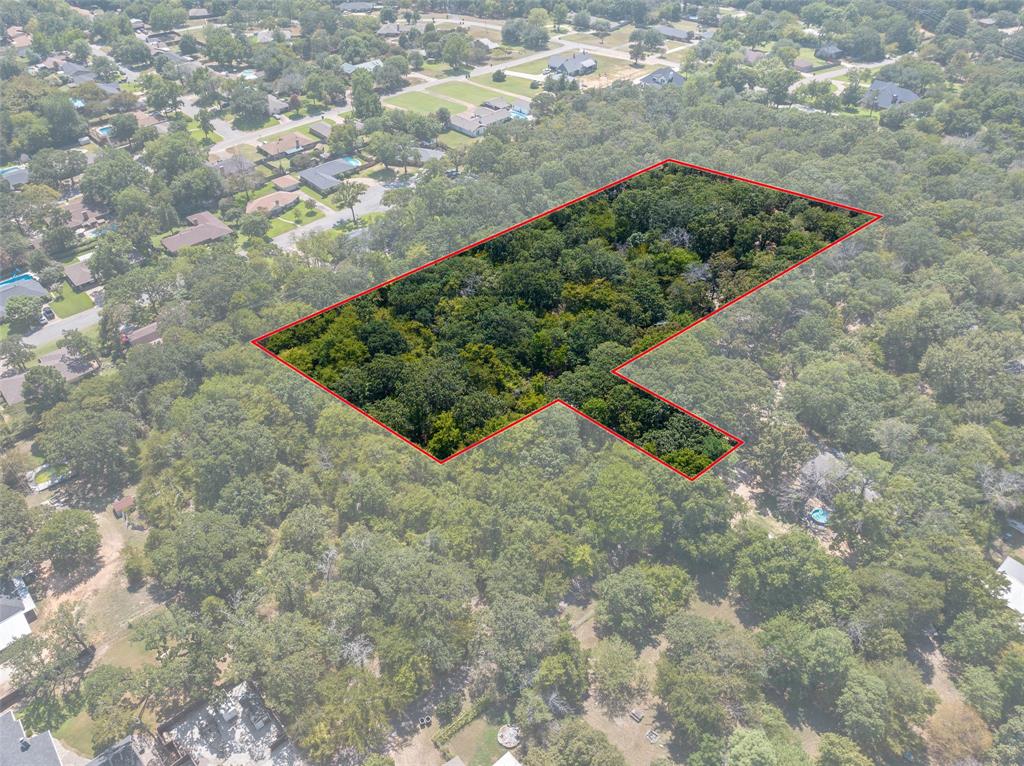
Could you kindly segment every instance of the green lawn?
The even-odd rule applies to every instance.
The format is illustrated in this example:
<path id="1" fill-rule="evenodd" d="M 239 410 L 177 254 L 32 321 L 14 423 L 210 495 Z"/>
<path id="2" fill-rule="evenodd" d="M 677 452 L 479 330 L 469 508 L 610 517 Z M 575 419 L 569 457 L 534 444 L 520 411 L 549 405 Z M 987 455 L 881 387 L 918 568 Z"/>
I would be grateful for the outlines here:
<path id="1" fill-rule="evenodd" d="M 439 136 L 438 141 L 446 146 L 450 148 L 456 148 L 468 146 L 478 140 L 454 131 L 449 131 Z"/>
<path id="2" fill-rule="evenodd" d="M 490 766 L 504 754 L 505 750 L 497 741 L 498 725 L 489 721 L 485 718 L 477 718 L 460 731 L 453 737 L 448 746 L 452 753 L 461 757 L 468 766 Z"/>
<path id="3" fill-rule="evenodd" d="M 317 191 L 307 186 L 302 186 L 302 192 L 312 198 L 325 205 L 333 210 L 338 210 L 339 208 L 331 200 L 329 195 L 322 195 Z"/>
<path id="4" fill-rule="evenodd" d="M 424 63 L 423 67 L 419 70 L 422 73 L 435 78 L 439 78 L 457 76 L 465 73 L 468 70 L 462 69 L 452 69 L 446 62 L 433 62 L 431 63 Z"/>
<path id="5" fill-rule="evenodd" d="M 428 92 L 437 95 L 461 100 L 474 105 L 479 105 L 492 98 L 499 97 L 496 93 L 479 87 L 471 82 L 448 82 L 430 88 Z"/>
<path id="6" fill-rule="evenodd" d="M 542 57 L 530 62 L 526 62 L 521 64 L 516 64 L 509 67 L 509 71 L 514 71 L 526 74 L 535 75 L 540 75 L 548 66 L 548 61 L 549 57 Z"/>
<path id="7" fill-rule="evenodd" d="M 295 226 L 291 221 L 287 220 L 280 216 L 279 216 L 272 219 L 266 234 L 267 238 L 273 238 L 293 229 Z"/>
<path id="8" fill-rule="evenodd" d="M 574 33 L 566 35 L 562 39 L 569 42 L 574 42 L 595 45 L 602 45 L 605 47 L 615 47 L 628 44 L 630 34 L 634 31 L 635 27 L 631 25 L 627 25 L 613 32 L 605 37 L 603 41 L 598 37 L 591 33 Z M 672 24 L 677 27 L 684 28 L 682 24 Z"/>
<path id="9" fill-rule="evenodd" d="M 530 86 L 531 81 L 523 78 L 507 75 L 505 82 L 494 82 L 489 74 L 473 78 L 473 82 L 486 85 L 503 91 L 511 95 L 530 99 L 542 92 L 541 88 L 532 89 Z"/>
<path id="10" fill-rule="evenodd" d="M 458 113 L 465 110 L 461 104 L 422 92 L 408 92 L 384 100 L 384 103 L 424 114 L 433 114 L 443 107 L 453 113 Z"/>
<path id="11" fill-rule="evenodd" d="M 74 291 L 67 282 L 61 282 L 60 298 L 51 302 L 49 304 L 57 316 L 63 319 L 86 310 L 93 306 L 93 302 L 87 293 L 82 292 L 80 293 Z"/>

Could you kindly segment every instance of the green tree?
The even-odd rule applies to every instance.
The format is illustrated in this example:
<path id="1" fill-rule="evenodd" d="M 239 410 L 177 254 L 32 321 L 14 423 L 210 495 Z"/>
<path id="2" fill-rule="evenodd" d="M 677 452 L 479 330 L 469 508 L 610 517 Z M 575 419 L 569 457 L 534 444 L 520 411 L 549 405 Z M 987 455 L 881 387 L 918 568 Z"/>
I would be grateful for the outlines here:
<path id="1" fill-rule="evenodd" d="M 29 362 L 34 358 L 35 354 L 33 347 L 28 346 L 22 339 L 20 335 L 10 334 L 0 342 L 0 358 L 6 368 L 21 372 L 25 371 Z"/>
<path id="2" fill-rule="evenodd" d="M 348 208 L 351 212 L 353 224 L 357 220 L 355 214 L 354 209 L 367 189 L 366 185 L 356 182 L 350 182 L 346 181 L 339 185 L 332 196 L 332 201 L 339 207 Z"/>
<path id="3" fill-rule="evenodd" d="M 30 541 L 38 525 L 37 513 L 29 510 L 23 496 L 9 487 L 5 485 L 0 487 L 0 576 L 6 577 L 23 575 L 36 560 L 34 551 Z"/>
<path id="4" fill-rule="evenodd" d="M 23 296 L 19 295 L 9 299 L 6 304 L 4 317 L 10 326 L 11 332 L 21 335 L 35 327 L 39 322 L 40 314 L 44 301 L 40 296 Z"/>
<path id="5" fill-rule="evenodd" d="M 669 614 L 686 606 L 695 591 L 688 575 L 682 569 L 665 565 L 640 564 L 631 566 L 607 577 L 596 586 L 599 599 L 595 619 L 599 628 L 616 634 L 637 646 L 641 646 L 650 641 L 660 632 Z"/>
<path id="6" fill-rule="evenodd" d="M 363 120 L 382 115 L 383 110 L 380 99 L 373 89 L 373 79 L 370 73 L 360 69 L 353 73 L 351 81 L 353 114 L 358 119 Z"/>
<path id="7" fill-rule="evenodd" d="M 93 515 L 85 510 L 62 508 L 56 510 L 42 522 L 32 539 L 32 543 L 39 558 L 49 559 L 55 571 L 67 575 L 94 562 L 101 542 L 100 535 Z"/>
<path id="8" fill-rule="evenodd" d="M 755 729 L 739 729 L 730 736 L 727 759 L 730 766 L 776 766 L 780 763 L 774 747 L 763 730 Z"/>
<path id="9" fill-rule="evenodd" d="M 22 391 L 27 412 L 35 418 L 39 417 L 57 404 L 65 400 L 67 396 L 67 385 L 59 371 L 52 367 L 40 365 L 31 369 L 26 373 Z"/>
<path id="10" fill-rule="evenodd" d="M 442 48 L 442 60 L 446 63 L 453 69 L 458 69 L 470 53 L 471 45 L 467 36 L 460 33 L 453 33 L 446 36 Z"/>
<path id="11" fill-rule="evenodd" d="M 815 766 L 871 766 L 871 761 L 860 751 L 855 742 L 838 734 L 826 733 L 822 737 L 819 743 L 819 754 Z"/>
<path id="12" fill-rule="evenodd" d="M 634 699 L 645 691 L 646 679 L 637 662 L 635 650 L 626 642 L 615 636 L 599 642 L 591 654 L 591 665 L 598 698 L 610 715 L 619 715 L 627 709 Z"/>

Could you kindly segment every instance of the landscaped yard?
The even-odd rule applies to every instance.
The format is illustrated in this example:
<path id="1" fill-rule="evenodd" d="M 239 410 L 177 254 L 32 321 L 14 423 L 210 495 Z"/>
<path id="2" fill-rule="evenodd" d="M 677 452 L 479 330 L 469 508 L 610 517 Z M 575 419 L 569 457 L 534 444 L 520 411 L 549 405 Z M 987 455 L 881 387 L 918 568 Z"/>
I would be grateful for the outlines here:
<path id="1" fill-rule="evenodd" d="M 541 88 L 530 88 L 531 80 L 507 74 L 504 82 L 494 82 L 489 74 L 473 77 L 471 81 L 501 90 L 509 94 L 509 95 L 531 99 L 543 91 Z"/>
<path id="2" fill-rule="evenodd" d="M 385 104 L 399 107 L 424 114 L 433 114 L 443 107 L 453 113 L 464 111 L 464 105 L 423 92 L 414 91 L 401 94 L 384 100 Z"/>
<path id="3" fill-rule="evenodd" d="M 498 724 L 489 722 L 485 717 L 480 717 L 469 724 L 455 735 L 448 745 L 448 749 L 463 760 L 469 766 L 490 766 L 502 756 L 505 750 L 497 741 Z"/>
<path id="4" fill-rule="evenodd" d="M 325 214 L 318 208 L 308 209 L 304 203 L 300 202 L 291 209 L 273 219 L 267 235 L 272 238 L 284 233 L 298 226 L 307 224 L 322 218 Z"/>
<path id="5" fill-rule="evenodd" d="M 75 292 L 67 282 L 62 282 L 60 290 L 60 298 L 50 302 L 50 306 L 59 318 L 65 318 L 86 310 L 94 305 L 92 300 L 88 294 L 84 292 Z"/>
<path id="6" fill-rule="evenodd" d="M 481 88 L 471 82 L 448 82 L 430 88 L 429 93 L 460 100 L 475 105 L 479 105 L 490 99 L 500 96 L 492 91 Z"/>
<path id="7" fill-rule="evenodd" d="M 451 130 L 437 137 L 439 142 L 450 148 L 457 148 L 471 145 L 478 140 Z"/>

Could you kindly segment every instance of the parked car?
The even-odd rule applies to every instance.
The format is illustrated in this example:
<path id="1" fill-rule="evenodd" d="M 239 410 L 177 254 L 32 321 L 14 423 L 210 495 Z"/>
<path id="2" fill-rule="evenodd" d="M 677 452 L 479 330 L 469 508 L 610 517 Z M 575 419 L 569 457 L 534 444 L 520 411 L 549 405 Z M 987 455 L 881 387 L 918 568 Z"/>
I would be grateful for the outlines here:
<path id="1" fill-rule="evenodd" d="M 46 321 L 54 320 L 57 317 L 51 307 L 45 304 L 42 309 L 42 314 Z"/>

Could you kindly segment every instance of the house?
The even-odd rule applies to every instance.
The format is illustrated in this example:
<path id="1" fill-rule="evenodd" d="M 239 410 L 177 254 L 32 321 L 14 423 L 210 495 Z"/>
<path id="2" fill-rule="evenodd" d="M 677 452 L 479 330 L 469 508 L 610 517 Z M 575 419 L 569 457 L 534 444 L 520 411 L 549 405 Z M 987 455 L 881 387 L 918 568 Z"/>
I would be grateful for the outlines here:
<path id="1" fill-rule="evenodd" d="M 869 87 L 861 101 L 862 105 L 871 108 L 888 109 L 899 104 L 909 103 L 921 99 L 917 94 L 894 83 L 880 80 L 874 80 Z"/>
<path id="2" fill-rule="evenodd" d="M 650 87 L 658 89 L 667 86 L 682 86 L 685 82 L 685 78 L 677 72 L 669 67 L 664 67 L 648 74 L 637 81 L 637 84 L 642 87 Z"/>
<path id="3" fill-rule="evenodd" d="M 257 32 L 254 39 L 257 43 L 264 44 L 272 43 L 279 39 L 283 41 L 291 39 L 292 33 L 288 30 L 277 29 L 273 30 L 268 30 L 264 29 Z"/>
<path id="4" fill-rule="evenodd" d="M 694 36 L 692 31 L 688 30 L 682 30 L 669 25 L 655 25 L 651 28 L 662 35 L 665 39 L 677 42 L 691 42 Z"/>
<path id="5" fill-rule="evenodd" d="M 81 85 L 87 83 L 93 83 L 102 91 L 108 95 L 114 95 L 120 91 L 120 86 L 115 83 L 102 82 L 98 80 L 94 71 L 87 67 L 68 60 L 65 60 L 60 63 L 60 70 L 63 76 L 73 85 Z"/>
<path id="6" fill-rule="evenodd" d="M 162 342 L 157 322 L 152 322 L 141 327 L 128 331 L 123 330 L 121 334 L 121 342 L 127 346 L 150 345 Z"/>
<path id="7" fill-rule="evenodd" d="M 477 137 L 483 134 L 486 130 L 494 125 L 505 122 L 513 118 L 510 109 L 490 109 L 484 106 L 480 106 L 450 117 L 450 124 L 451 128 L 465 135 L 472 137 Z"/>
<path id="8" fill-rule="evenodd" d="M 96 281 L 86 261 L 78 260 L 64 266 L 64 271 L 65 277 L 73 289 L 78 292 L 91 285 Z"/>
<path id="9" fill-rule="evenodd" d="M 803 73 L 809 73 L 815 70 L 815 65 L 813 61 L 803 58 L 796 58 L 793 63 L 793 68 L 797 71 Z"/>
<path id="10" fill-rule="evenodd" d="M 587 53 L 581 51 L 568 56 L 558 55 L 550 57 L 548 61 L 548 69 L 572 77 L 584 76 L 597 70 L 597 61 Z"/>
<path id="11" fill-rule="evenodd" d="M 0 717 L 0 766 L 63 766 L 52 736 L 48 730 L 27 738 L 21 722 L 14 717 L 13 711 L 9 710 Z"/>
<path id="12" fill-rule="evenodd" d="M 6 28 L 5 33 L 5 37 L 9 46 L 15 51 L 16 55 L 23 56 L 27 55 L 31 47 L 33 40 L 32 34 L 28 33 L 20 26 L 13 25 Z"/>
<path id="13" fill-rule="evenodd" d="M 85 766 L 167 766 L 173 762 L 174 756 L 148 731 L 140 729 L 112 745 L 87 762 Z"/>
<path id="14" fill-rule="evenodd" d="M 167 50 L 158 50 L 153 53 L 153 57 L 164 62 L 168 66 L 175 70 L 180 75 L 190 75 L 202 68 L 202 64 L 186 56 Z"/>
<path id="15" fill-rule="evenodd" d="M 367 13 L 372 12 L 376 6 L 373 2 L 351 1 L 353 2 L 346 2 L 338 3 L 335 7 L 343 13 Z"/>
<path id="16" fill-rule="evenodd" d="M 277 117 L 289 109 L 289 103 L 272 94 L 267 94 L 267 101 L 268 113 L 272 116 Z"/>
<path id="17" fill-rule="evenodd" d="M 379 59 L 373 59 L 357 64 L 343 63 L 341 67 L 343 73 L 350 76 L 358 69 L 362 69 L 371 72 L 383 65 L 383 61 Z"/>
<path id="18" fill-rule="evenodd" d="M 258 151 L 269 159 L 275 159 L 300 153 L 318 144 L 318 140 L 298 132 L 289 132 L 272 140 L 257 144 Z"/>
<path id="19" fill-rule="evenodd" d="M 333 124 L 325 121 L 321 121 L 308 126 L 308 130 L 316 136 L 325 141 L 329 139 L 331 132 L 333 128 Z"/>
<path id="20" fill-rule="evenodd" d="M 111 511 L 116 518 L 122 518 L 135 506 L 135 497 L 131 495 L 123 495 L 111 503 Z"/>
<path id="21" fill-rule="evenodd" d="M 82 196 L 79 195 L 68 200 L 64 205 L 69 215 L 68 227 L 74 230 L 92 230 L 106 221 L 103 214 L 87 205 Z"/>
<path id="22" fill-rule="evenodd" d="M 135 18 L 131 18 L 130 22 L 132 30 L 137 32 L 145 28 L 146 24 L 142 19 Z"/>
<path id="23" fill-rule="evenodd" d="M 208 165 L 216 170 L 225 179 L 232 178 L 247 174 L 255 171 L 255 164 L 251 161 L 239 155 L 234 155 L 227 158 L 208 163 Z"/>
<path id="24" fill-rule="evenodd" d="M 28 169 L 24 166 L 8 166 L 10 167 L 0 168 L 0 180 L 4 181 L 9 185 L 11 189 L 15 189 L 29 182 L 30 176 Z"/>
<path id="25" fill-rule="evenodd" d="M 283 763 L 299 766 L 305 763 L 285 733 L 282 725 L 265 706 L 256 688 L 248 682 L 243 682 L 217 696 L 216 701 L 200 703 L 186 709 L 158 727 L 158 738 L 167 747 L 175 751 L 180 759 L 173 763 L 182 765 L 212 766 L 216 764 L 245 764 L 249 766 L 276 766 Z"/>
<path id="26" fill-rule="evenodd" d="M 48 292 L 35 278 L 28 275 L 22 275 L 3 281 L 0 285 L 0 320 L 5 316 L 7 304 L 12 298 L 26 296 L 37 297 L 45 299 L 49 296 Z"/>
<path id="27" fill-rule="evenodd" d="M 474 44 L 478 45 L 489 51 L 493 51 L 500 47 L 500 43 L 494 41 L 488 38 L 474 38 Z"/>
<path id="28" fill-rule="evenodd" d="M 187 14 L 189 20 L 201 20 L 210 18 L 212 14 L 210 11 L 204 8 L 192 8 L 194 9 L 189 9 Z"/>
<path id="29" fill-rule="evenodd" d="M 417 156 L 417 162 L 421 165 L 429 161 L 442 159 L 444 156 L 444 151 L 438 149 L 419 147 L 414 149 Z"/>
<path id="30" fill-rule="evenodd" d="M 522 766 L 521 762 L 510 752 L 505 752 L 492 766 Z"/>
<path id="31" fill-rule="evenodd" d="M 841 58 L 843 54 L 843 50 L 837 45 L 833 43 L 822 46 L 815 50 L 814 55 L 821 60 L 832 62 L 838 62 Z"/>
<path id="32" fill-rule="evenodd" d="M 139 128 L 144 128 L 158 125 L 165 121 L 165 118 L 142 110 L 137 110 L 129 113 L 135 117 Z"/>
<path id="33" fill-rule="evenodd" d="M 184 248 L 196 246 L 221 239 L 231 234 L 231 229 L 210 212 L 204 211 L 186 217 L 192 226 L 180 232 L 164 237 L 161 241 L 164 247 L 171 253 L 176 253 Z"/>
<path id="34" fill-rule="evenodd" d="M 46 366 L 54 368 L 63 377 L 66 382 L 73 382 L 93 372 L 98 369 L 98 365 L 82 360 L 75 360 L 67 357 L 65 350 L 59 349 L 43 355 L 39 357 L 40 366 Z M 25 378 L 25 372 L 11 376 L 0 378 L 0 395 L 8 405 L 14 405 L 24 401 L 23 390 Z"/>
<path id="35" fill-rule="evenodd" d="M 299 179 L 292 175 L 284 175 L 273 180 L 272 184 L 278 191 L 295 191 L 300 187 L 300 183 Z"/>
<path id="36" fill-rule="evenodd" d="M 1008 606 L 1019 614 L 1024 615 L 1024 564 L 1011 557 L 1007 557 L 998 568 L 999 573 L 1003 574 L 1009 581 L 1009 585 L 1003 596 Z"/>
<path id="37" fill-rule="evenodd" d="M 247 203 L 245 213 L 262 213 L 268 216 L 276 216 L 288 210 L 300 201 L 298 193 L 285 191 L 276 191 L 252 200 Z"/>
<path id="38" fill-rule="evenodd" d="M 745 64 L 752 66 L 764 58 L 767 54 L 767 52 L 759 49 L 746 49 L 743 54 L 743 60 Z"/>
<path id="39" fill-rule="evenodd" d="M 17 639 L 31 633 L 30 622 L 35 620 L 35 603 L 30 594 L 24 581 L 18 576 L 8 581 L 8 586 L 0 594 L 0 650 L 4 649 Z"/>
<path id="40" fill-rule="evenodd" d="M 397 37 L 403 34 L 414 30 L 422 32 L 425 30 L 426 26 L 425 22 L 418 22 L 414 24 L 398 22 L 394 22 L 381 25 L 377 31 L 377 35 L 383 37 Z"/>
<path id="41" fill-rule="evenodd" d="M 299 172 L 299 177 L 301 181 L 321 194 L 328 194 L 341 185 L 344 176 L 360 168 L 362 164 L 359 160 L 353 157 L 340 157 Z"/>

